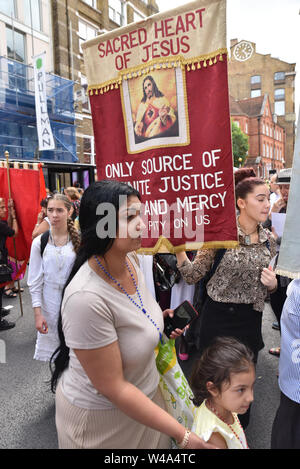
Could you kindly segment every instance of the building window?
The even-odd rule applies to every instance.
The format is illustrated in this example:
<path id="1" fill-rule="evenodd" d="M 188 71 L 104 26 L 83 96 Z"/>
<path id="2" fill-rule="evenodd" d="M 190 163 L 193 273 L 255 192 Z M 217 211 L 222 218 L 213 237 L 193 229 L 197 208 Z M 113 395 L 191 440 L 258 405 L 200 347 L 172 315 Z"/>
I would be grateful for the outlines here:
<path id="1" fill-rule="evenodd" d="M 134 9 L 133 14 L 133 22 L 137 22 L 143 20 L 144 18 L 141 14 L 137 13 Z"/>
<path id="2" fill-rule="evenodd" d="M 123 2 L 120 0 L 109 0 L 109 16 L 110 20 L 111 20 L 120 26 L 123 24 Z"/>
<path id="3" fill-rule="evenodd" d="M 251 90 L 251 98 L 253 98 L 261 96 L 261 89 L 254 89 L 256 90 Z"/>
<path id="4" fill-rule="evenodd" d="M 24 14 L 25 24 L 35 30 L 40 31 L 42 30 L 41 13 L 41 7 L 40 0 L 24 0 Z"/>
<path id="5" fill-rule="evenodd" d="M 79 18 L 78 25 L 79 45 L 80 52 L 82 53 L 82 51 L 81 44 L 84 42 L 97 36 L 98 30 L 98 29 L 95 25 L 95 27 Z"/>
<path id="6" fill-rule="evenodd" d="M 275 114 L 277 114 L 279 116 L 285 115 L 285 101 L 275 101 L 274 106 Z"/>
<path id="7" fill-rule="evenodd" d="M 91 112 L 90 107 L 89 96 L 88 98 L 87 89 L 88 85 L 87 80 L 85 76 L 81 76 L 81 87 L 82 85 L 81 91 L 82 109 L 82 110 L 86 111 Z"/>
<path id="8" fill-rule="evenodd" d="M 246 121 L 245 126 L 245 133 L 248 134 L 248 124 Z"/>
<path id="9" fill-rule="evenodd" d="M 84 159 L 84 163 L 89 164 L 94 164 L 94 137 L 92 136 L 84 136 L 83 139 L 83 149 Z"/>
<path id="10" fill-rule="evenodd" d="M 266 127 L 266 135 L 269 136 L 269 128 L 267 124 Z"/>
<path id="11" fill-rule="evenodd" d="M 16 9 L 15 0 L 0 0 L 0 12 L 5 14 L 10 17 L 13 16 L 15 19 L 16 17 Z"/>
<path id="12" fill-rule="evenodd" d="M 26 68 L 23 64 L 26 60 L 25 36 L 26 35 L 22 33 L 7 26 L 6 29 L 7 53 L 7 58 L 13 60 L 8 60 L 8 85 L 10 89 L 16 89 L 24 91 L 27 91 Z"/>
<path id="13" fill-rule="evenodd" d="M 83 2 L 96 9 L 97 7 L 97 0 L 83 0 Z"/>
<path id="14" fill-rule="evenodd" d="M 274 90 L 274 99 L 277 100 L 284 100 L 285 98 L 285 89 L 283 88 L 279 88 Z"/>
<path id="15" fill-rule="evenodd" d="M 274 75 L 274 81 L 284 81 L 285 79 L 285 72 L 275 72 Z"/>
<path id="16" fill-rule="evenodd" d="M 9 27 L 7 25 L 6 30 L 7 52 L 7 57 L 14 60 L 21 62 L 25 62 L 26 61 L 25 38 L 25 34 L 14 29 L 14 31 Z"/>
<path id="17" fill-rule="evenodd" d="M 256 84 L 261 83 L 261 76 L 259 75 L 255 75 L 257 76 L 252 76 L 251 79 L 251 84 Z"/>

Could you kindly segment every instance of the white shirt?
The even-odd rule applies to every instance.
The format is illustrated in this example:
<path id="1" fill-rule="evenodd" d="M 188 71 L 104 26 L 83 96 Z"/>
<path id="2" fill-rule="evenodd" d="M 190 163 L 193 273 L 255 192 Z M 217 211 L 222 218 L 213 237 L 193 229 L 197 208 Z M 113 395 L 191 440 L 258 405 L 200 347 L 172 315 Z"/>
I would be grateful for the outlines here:
<path id="1" fill-rule="evenodd" d="M 279 386 L 282 392 L 290 399 L 300 404 L 300 278 L 291 282 L 287 290 L 287 298 L 284 305 L 281 320 L 281 345 L 279 365 Z"/>
<path id="2" fill-rule="evenodd" d="M 70 241 L 64 246 L 57 247 L 48 243 L 41 258 L 41 234 L 32 241 L 28 275 L 28 284 L 32 300 L 32 307 L 40 307 L 45 311 L 59 311 L 61 299 L 61 294 L 74 262 L 76 256 L 74 251 L 72 242 Z"/>
<path id="3" fill-rule="evenodd" d="M 275 193 L 277 192 L 272 192 L 270 196 L 270 210 L 271 210 L 274 204 L 281 196 L 282 195 Z"/>
<path id="4" fill-rule="evenodd" d="M 28 275 L 28 284 L 31 295 L 33 307 L 41 307 L 42 313 L 46 320 L 48 328 L 47 334 L 42 334 L 37 331 L 37 339 L 35 348 L 34 359 L 45 361 L 49 361 L 52 355 L 59 345 L 59 340 L 57 326 L 62 296 L 62 291 L 69 275 L 75 259 L 75 254 L 71 240 L 65 246 L 57 247 L 48 242 L 41 258 L 41 234 L 32 243 Z"/>

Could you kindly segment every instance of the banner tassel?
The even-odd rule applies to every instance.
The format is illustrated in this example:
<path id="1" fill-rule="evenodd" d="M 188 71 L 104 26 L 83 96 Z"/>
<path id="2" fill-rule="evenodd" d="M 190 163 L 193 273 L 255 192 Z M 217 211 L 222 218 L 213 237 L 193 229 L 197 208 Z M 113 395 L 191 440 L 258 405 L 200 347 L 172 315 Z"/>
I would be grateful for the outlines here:
<path id="1" fill-rule="evenodd" d="M 151 61 L 148 66 L 138 67 L 121 72 L 117 78 L 104 83 L 96 85 L 91 85 L 88 89 L 88 93 L 90 96 L 107 93 L 108 91 L 116 89 L 121 85 L 123 80 L 128 80 L 148 74 L 156 70 L 177 68 L 181 67 L 182 71 L 192 71 L 199 70 L 203 67 L 206 68 L 215 64 L 219 61 L 224 61 L 223 54 L 227 57 L 227 53 L 226 49 L 220 49 L 206 56 L 193 57 L 188 60 L 183 60 L 178 55 L 171 60 L 170 58 L 166 59 L 161 58 L 158 62 Z"/>

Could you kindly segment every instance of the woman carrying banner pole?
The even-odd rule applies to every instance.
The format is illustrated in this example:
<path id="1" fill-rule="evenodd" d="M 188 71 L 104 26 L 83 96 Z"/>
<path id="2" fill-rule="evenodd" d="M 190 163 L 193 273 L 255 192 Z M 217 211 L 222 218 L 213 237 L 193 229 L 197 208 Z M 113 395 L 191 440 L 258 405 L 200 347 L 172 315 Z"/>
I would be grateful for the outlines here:
<path id="1" fill-rule="evenodd" d="M 160 339 L 163 328 L 163 312 L 147 288 L 134 251 L 140 247 L 142 230 L 144 226 L 140 216 L 140 194 L 129 185 L 113 181 L 100 181 L 89 186 L 82 197 L 80 211 L 81 245 L 64 291 L 59 324 L 60 348 L 54 359 L 54 367 L 52 377 L 52 391 L 56 390 L 56 423 L 60 448 L 133 449 L 169 449 L 172 436 L 182 448 L 212 448 L 195 434 L 190 432 L 165 410 L 165 405 L 159 386 L 159 375 L 156 367 L 154 350 Z M 177 329 L 171 333 L 176 337 L 182 332 Z"/>
<path id="2" fill-rule="evenodd" d="M 12 191 L 10 177 L 10 171 L 9 152 L 5 151 L 6 164 L 7 174 L 7 183 L 8 189 L 9 201 L 12 205 L 13 207 L 12 195 Z M 18 277 L 17 280 L 19 299 L 20 306 L 21 316 L 23 316 L 23 307 L 22 298 L 21 294 L 22 290 L 20 286 L 20 281 Z M 14 261 L 15 260 L 16 275 L 17 275 L 18 269 L 17 251 L 16 248 L 15 237 L 13 237 Z"/>
<path id="3" fill-rule="evenodd" d="M 7 221 L 4 221 L 6 214 L 6 206 L 4 198 L 0 198 L 0 264 L 7 265 L 8 255 L 6 247 L 6 241 L 7 237 L 15 237 L 18 233 L 18 226 L 13 200 L 11 199 L 8 200 L 8 216 Z M 4 287 L 0 287 L 0 330 L 7 330 L 15 327 L 15 323 L 2 319 L 9 313 L 4 309 L 2 307 L 2 298 Z"/>
<path id="4" fill-rule="evenodd" d="M 262 223 L 267 219 L 270 207 L 268 187 L 262 179 L 254 177 L 248 177 L 253 170 L 249 168 L 243 168 L 235 172 L 236 198 L 236 203 L 239 213 L 237 221 L 239 240 L 239 248 L 226 250 L 214 274 L 207 284 L 207 291 L 208 295 L 201 312 L 201 320 L 199 330 L 200 353 L 219 336 L 229 336 L 237 339 L 249 347 L 254 354 L 256 362 L 259 350 L 263 348 L 262 330 L 262 315 L 267 294 L 276 290 L 277 282 L 275 273 L 269 269 L 269 263 L 276 253 L 276 242 L 271 233 L 262 227 Z M 190 284 L 197 283 L 212 267 L 217 250 L 213 249 L 203 249 L 198 252 L 193 263 L 189 260 L 185 252 L 177 253 L 178 267 L 185 281 Z M 248 423 L 249 413 L 240 419 L 245 427 Z"/>

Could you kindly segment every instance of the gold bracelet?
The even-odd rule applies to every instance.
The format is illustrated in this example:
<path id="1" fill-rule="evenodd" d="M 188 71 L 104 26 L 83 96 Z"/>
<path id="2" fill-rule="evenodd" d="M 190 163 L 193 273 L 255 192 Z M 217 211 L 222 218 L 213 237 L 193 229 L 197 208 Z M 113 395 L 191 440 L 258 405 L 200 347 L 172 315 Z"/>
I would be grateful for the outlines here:
<path id="1" fill-rule="evenodd" d="M 177 443 L 177 446 L 181 449 L 185 449 L 189 441 L 189 439 L 191 432 L 190 430 L 186 430 L 183 439 L 180 443 Z"/>

